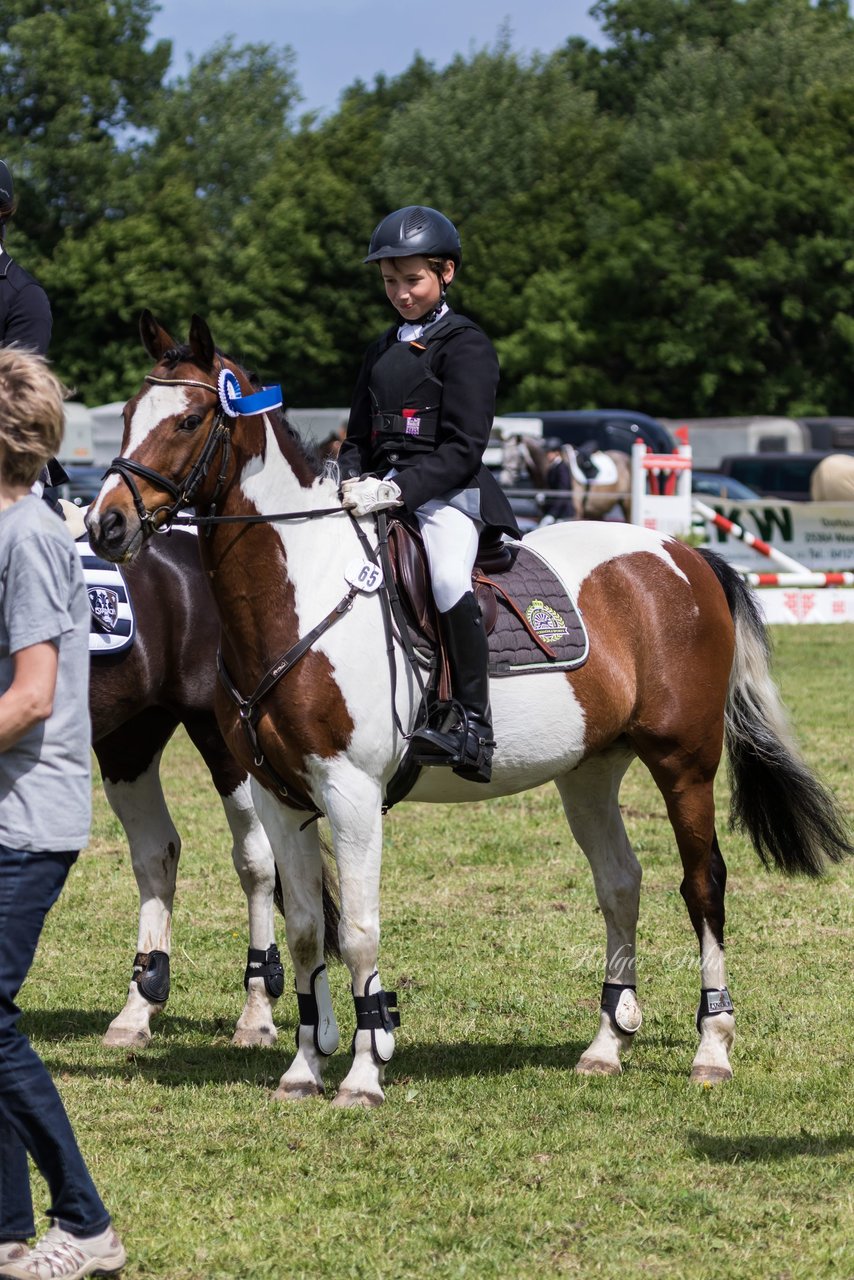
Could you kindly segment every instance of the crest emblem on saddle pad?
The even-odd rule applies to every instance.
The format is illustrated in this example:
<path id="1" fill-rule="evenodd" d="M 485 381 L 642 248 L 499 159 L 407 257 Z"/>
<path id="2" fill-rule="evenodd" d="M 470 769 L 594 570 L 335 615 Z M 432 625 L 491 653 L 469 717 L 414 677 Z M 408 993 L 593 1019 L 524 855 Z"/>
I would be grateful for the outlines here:
<path id="1" fill-rule="evenodd" d="M 99 626 L 109 632 L 113 632 L 117 625 L 119 613 L 119 597 L 115 591 L 105 587 L 97 586 L 91 586 L 87 589 L 91 611 Z"/>
<path id="2" fill-rule="evenodd" d="M 560 613 L 540 599 L 534 598 L 525 611 L 525 615 L 532 628 L 545 642 L 553 642 L 561 640 L 568 635 L 566 624 Z"/>

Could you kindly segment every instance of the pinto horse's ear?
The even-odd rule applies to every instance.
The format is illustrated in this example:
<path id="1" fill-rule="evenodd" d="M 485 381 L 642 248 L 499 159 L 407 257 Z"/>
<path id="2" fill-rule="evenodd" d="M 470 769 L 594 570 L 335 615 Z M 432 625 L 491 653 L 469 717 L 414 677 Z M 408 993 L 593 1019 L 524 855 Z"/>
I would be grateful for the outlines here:
<path id="1" fill-rule="evenodd" d="M 139 327 L 140 335 L 143 346 L 151 358 L 158 363 L 166 351 L 174 348 L 176 344 L 172 337 L 165 331 L 155 318 L 150 310 L 145 309 L 140 316 Z"/>
<path id="2" fill-rule="evenodd" d="M 199 367 L 205 370 L 212 370 L 215 356 L 215 345 L 209 328 L 205 320 L 193 313 L 190 328 L 189 343 L 195 361 Z"/>

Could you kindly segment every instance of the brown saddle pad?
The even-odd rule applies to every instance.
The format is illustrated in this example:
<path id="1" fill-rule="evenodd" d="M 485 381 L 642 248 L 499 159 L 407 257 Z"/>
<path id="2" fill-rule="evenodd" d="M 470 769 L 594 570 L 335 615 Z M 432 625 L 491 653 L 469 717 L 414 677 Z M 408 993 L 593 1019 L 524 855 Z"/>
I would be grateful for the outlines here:
<path id="1" fill-rule="evenodd" d="M 522 542 L 490 542 L 480 547 L 472 585 L 482 611 L 489 640 L 489 675 L 499 677 L 534 671 L 565 670 L 581 666 L 588 656 L 589 644 L 586 628 L 565 584 L 543 558 Z M 429 570 L 420 534 L 404 521 L 389 521 L 389 549 L 392 568 L 400 598 L 415 637 L 435 648 L 440 638 L 437 613 L 429 587 Z"/>

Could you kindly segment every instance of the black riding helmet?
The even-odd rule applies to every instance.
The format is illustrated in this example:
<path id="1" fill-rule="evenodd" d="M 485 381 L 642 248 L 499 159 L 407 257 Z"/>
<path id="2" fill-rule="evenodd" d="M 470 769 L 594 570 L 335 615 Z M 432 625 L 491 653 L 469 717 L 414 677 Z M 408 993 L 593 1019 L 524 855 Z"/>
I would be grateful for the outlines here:
<path id="1" fill-rule="evenodd" d="M 368 255 L 363 261 L 368 263 L 390 258 L 413 256 L 437 257 L 451 259 L 459 269 L 462 256 L 460 237 L 454 224 L 440 212 L 432 208 L 420 206 L 407 206 L 390 214 L 379 223 L 371 236 Z"/>

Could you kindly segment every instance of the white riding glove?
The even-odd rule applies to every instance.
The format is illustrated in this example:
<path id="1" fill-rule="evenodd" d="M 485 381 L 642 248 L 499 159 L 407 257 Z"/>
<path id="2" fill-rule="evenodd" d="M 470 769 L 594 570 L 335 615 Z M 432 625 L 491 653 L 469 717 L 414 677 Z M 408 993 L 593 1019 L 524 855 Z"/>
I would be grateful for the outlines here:
<path id="1" fill-rule="evenodd" d="M 343 506 L 357 517 L 403 505 L 399 488 L 394 481 L 380 479 L 373 476 L 361 479 L 344 481 L 341 487 Z"/>

